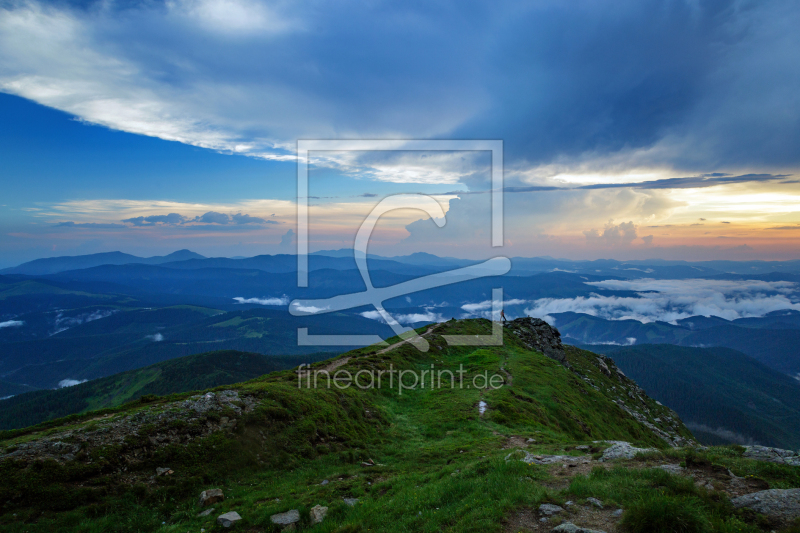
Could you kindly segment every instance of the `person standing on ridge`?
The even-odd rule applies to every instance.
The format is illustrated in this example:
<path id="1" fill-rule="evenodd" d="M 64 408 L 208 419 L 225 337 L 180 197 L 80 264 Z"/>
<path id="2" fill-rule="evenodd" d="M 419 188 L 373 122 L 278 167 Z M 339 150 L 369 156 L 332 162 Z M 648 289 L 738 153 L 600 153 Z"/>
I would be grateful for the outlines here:
<path id="1" fill-rule="evenodd" d="M 505 310 L 501 310 L 500 315 L 501 319 L 504 324 L 506 323 L 506 319 L 504 311 Z"/>

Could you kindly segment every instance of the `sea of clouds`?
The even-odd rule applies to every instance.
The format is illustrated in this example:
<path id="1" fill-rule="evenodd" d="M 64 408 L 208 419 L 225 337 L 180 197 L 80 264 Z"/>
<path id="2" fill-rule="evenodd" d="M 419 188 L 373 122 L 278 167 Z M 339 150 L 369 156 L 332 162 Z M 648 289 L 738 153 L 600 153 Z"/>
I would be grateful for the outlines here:
<path id="1" fill-rule="evenodd" d="M 545 298 L 532 301 L 524 312 L 530 316 L 552 320 L 551 314 L 570 312 L 583 313 L 611 320 L 633 319 L 643 322 L 663 321 L 673 323 L 681 319 L 693 316 L 715 316 L 730 320 L 747 317 L 759 317 L 771 312 L 786 309 L 800 310 L 800 301 L 797 284 L 792 282 L 772 282 L 753 280 L 714 280 L 700 279 L 666 280 L 641 279 L 637 280 L 610 280 L 586 283 L 600 289 L 635 292 L 637 296 L 607 296 L 599 294 L 569 298 Z"/>

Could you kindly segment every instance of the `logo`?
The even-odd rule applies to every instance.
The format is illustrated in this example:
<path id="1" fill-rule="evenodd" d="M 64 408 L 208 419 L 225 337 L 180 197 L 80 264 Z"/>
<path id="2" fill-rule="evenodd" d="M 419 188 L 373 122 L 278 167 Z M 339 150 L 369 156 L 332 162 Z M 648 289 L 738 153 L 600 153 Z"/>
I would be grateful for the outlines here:
<path id="1" fill-rule="evenodd" d="M 446 223 L 446 215 L 442 207 L 433 197 L 422 194 L 401 194 L 387 196 L 376 205 L 360 226 L 354 244 L 354 256 L 357 267 L 366 286 L 366 291 L 341 295 L 325 299 L 298 299 L 291 302 L 288 310 L 295 316 L 313 315 L 340 311 L 372 305 L 393 332 L 425 353 L 429 347 L 428 342 L 413 329 L 404 327 L 385 309 L 383 303 L 393 298 L 443 286 L 490 276 L 503 275 L 511 269 L 510 259 L 503 257 L 495 257 L 478 264 L 409 280 L 389 287 L 375 288 L 372 283 L 367 262 L 367 251 L 371 235 L 381 216 L 396 209 L 418 209 L 424 211 L 441 229 Z M 491 225 L 492 247 L 503 247 L 503 169 L 502 141 L 482 140 L 352 141 L 324 140 L 298 140 L 298 206 L 297 235 L 298 287 L 308 287 L 308 163 L 309 151 L 323 150 L 352 151 L 385 150 L 492 151 Z M 492 334 L 471 336 L 459 335 L 443 335 L 449 345 L 471 346 L 502 345 L 502 327 L 499 321 L 499 314 L 502 308 L 502 288 L 494 288 L 492 292 Z M 307 328 L 298 328 L 298 345 L 337 346 L 362 346 L 387 343 L 377 335 L 310 335 Z"/>

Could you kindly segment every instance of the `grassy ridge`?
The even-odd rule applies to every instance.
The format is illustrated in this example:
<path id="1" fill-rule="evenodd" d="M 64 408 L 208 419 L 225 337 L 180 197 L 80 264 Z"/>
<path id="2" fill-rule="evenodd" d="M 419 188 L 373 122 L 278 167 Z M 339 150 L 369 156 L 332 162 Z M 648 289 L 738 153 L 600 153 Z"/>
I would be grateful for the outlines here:
<path id="1" fill-rule="evenodd" d="M 206 389 L 248 380 L 275 371 L 294 367 L 302 363 L 315 361 L 329 356 L 324 354 L 290 357 L 279 357 L 228 350 L 223 350 L 188 356 L 168 361 L 61 389 L 29 392 L 0 402 L 0 429 L 5 430 L 26 427 L 73 414 L 117 406 L 147 395 L 165 395 L 182 392 Z"/>
<path id="2" fill-rule="evenodd" d="M 428 338 L 432 350 L 423 354 L 406 343 L 382 354 L 372 347 L 347 353 L 348 362 L 339 367 L 353 373 L 363 370 L 421 370 L 464 367 L 469 377 L 485 372 L 513 378 L 513 382 L 496 390 L 463 386 L 406 390 L 375 389 L 299 388 L 297 375 L 291 371 L 278 372 L 235 386 L 240 396 L 256 398 L 257 407 L 239 418 L 234 430 L 215 432 L 211 437 L 158 448 L 134 462 L 123 460 L 152 436 L 172 430 L 190 433 L 196 429 L 166 421 L 142 428 L 128 440 L 82 450 L 78 460 L 71 462 L 6 460 L 0 463 L 0 519 L 7 531 L 145 532 L 215 531 L 214 516 L 234 509 L 244 518 L 237 530 L 275 531 L 269 515 L 297 508 L 302 514 L 301 528 L 310 528 L 308 510 L 317 503 L 331 508 L 324 523 L 312 529 L 317 532 L 418 531 L 499 532 L 513 510 L 607 491 L 612 503 L 631 505 L 645 487 L 677 492 L 706 504 L 700 489 L 681 486 L 664 471 L 649 473 L 611 493 L 610 480 L 593 473 L 567 492 L 552 488 L 554 474 L 545 467 L 508 459 L 510 437 L 536 440 L 528 449 L 533 453 L 575 453 L 573 445 L 600 439 L 625 440 L 666 449 L 666 443 L 616 403 L 638 395 L 611 372 L 606 373 L 595 354 L 581 350 L 567 350 L 571 370 L 539 353 L 529 351 L 512 335 L 506 335 L 503 347 L 449 347 L 439 334 L 475 335 L 489 333 L 489 321 L 474 320 L 448 322 Z M 0 443 L 7 451 L 42 438 L 68 439 L 67 434 L 99 430 L 140 413 L 168 413 L 180 407 L 180 395 L 144 404 L 128 404 L 105 419 L 88 417 L 46 430 L 21 430 Z M 227 496 L 210 517 L 197 517 L 196 499 L 201 489 L 221 487 Z M 703 516 L 720 520 L 717 531 L 735 531 L 728 527 L 735 517 L 723 500 L 718 507 L 702 507 Z M 645 396 L 637 399 L 654 417 L 667 418 L 671 413 Z M 174 476 L 151 477 L 155 467 L 172 467 Z M 196 423 L 198 428 L 224 415 L 209 413 Z M 786 469 L 776 469 L 774 478 L 790 479 Z M 489 405 L 483 417 L 477 410 L 479 400 Z M 353 507 L 344 504 L 344 498 L 359 498 Z M 360 461 L 373 458 L 375 466 L 361 466 Z M 678 432 L 688 437 L 690 433 L 678 423 Z"/>

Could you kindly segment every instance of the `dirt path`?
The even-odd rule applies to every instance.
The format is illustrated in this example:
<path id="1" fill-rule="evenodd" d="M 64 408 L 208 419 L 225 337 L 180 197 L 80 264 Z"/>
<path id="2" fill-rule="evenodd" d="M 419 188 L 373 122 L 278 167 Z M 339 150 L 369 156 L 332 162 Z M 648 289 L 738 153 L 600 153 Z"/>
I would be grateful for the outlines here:
<path id="1" fill-rule="evenodd" d="M 327 372 L 331 375 L 334 371 L 348 363 L 352 360 L 357 358 L 351 357 L 344 357 L 342 358 L 336 359 L 321 367 L 312 369 L 305 369 L 300 372 L 300 377 L 307 377 L 310 372 Z M 407 339 L 390 346 L 377 352 L 377 354 L 382 354 L 394 349 L 403 344 L 408 343 L 411 339 Z M 420 336 L 424 337 L 427 336 L 433 332 L 440 324 L 433 324 Z"/>
<path id="2" fill-rule="evenodd" d="M 390 346 L 384 349 L 377 352 L 377 354 L 382 354 L 394 349 L 402 345 L 410 342 L 413 337 L 402 341 L 401 341 Z M 432 333 L 434 329 L 436 329 L 440 324 L 437 323 L 432 325 L 424 332 L 419 336 L 425 337 Z"/>

